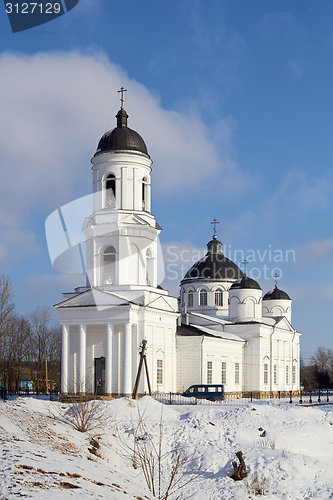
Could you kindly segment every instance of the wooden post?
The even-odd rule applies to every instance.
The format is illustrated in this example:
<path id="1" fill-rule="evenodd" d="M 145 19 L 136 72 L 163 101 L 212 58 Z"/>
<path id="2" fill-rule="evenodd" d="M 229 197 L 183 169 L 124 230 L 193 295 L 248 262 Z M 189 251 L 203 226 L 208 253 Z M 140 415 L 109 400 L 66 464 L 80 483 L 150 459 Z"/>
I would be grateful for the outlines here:
<path id="1" fill-rule="evenodd" d="M 138 390 L 142 371 L 143 365 L 143 363 L 145 367 L 148 386 L 149 391 L 149 395 L 152 396 L 152 393 L 150 381 L 146 356 L 146 352 L 145 354 L 147 344 L 147 340 L 144 339 L 140 347 L 141 348 L 140 355 L 140 360 L 136 379 L 133 390 L 132 396 L 133 400 L 138 398 Z"/>

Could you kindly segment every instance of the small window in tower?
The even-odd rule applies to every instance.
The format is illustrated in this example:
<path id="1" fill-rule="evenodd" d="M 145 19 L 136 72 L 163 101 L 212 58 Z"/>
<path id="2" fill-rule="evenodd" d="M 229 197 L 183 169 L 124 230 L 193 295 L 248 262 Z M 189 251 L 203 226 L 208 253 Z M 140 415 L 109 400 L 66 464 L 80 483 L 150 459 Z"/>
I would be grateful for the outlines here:
<path id="1" fill-rule="evenodd" d="M 142 209 L 143 211 L 147 211 L 148 209 L 147 200 L 148 182 L 147 178 L 145 176 L 142 180 Z"/>
<path id="2" fill-rule="evenodd" d="M 222 306 L 223 304 L 223 293 L 221 289 L 219 289 L 215 291 L 215 305 L 218 306 Z"/>
<path id="3" fill-rule="evenodd" d="M 106 192 L 106 208 L 111 208 L 115 207 L 116 203 L 116 179 L 114 174 L 110 174 L 106 179 L 106 186 L 105 184 Z"/>
<path id="4" fill-rule="evenodd" d="M 103 257 L 103 278 L 102 280 L 103 284 L 114 284 L 115 282 L 115 271 L 116 253 L 115 249 L 113 246 L 109 246 L 104 250 Z"/>
<path id="5" fill-rule="evenodd" d="M 193 292 L 191 289 L 188 293 L 188 305 L 189 307 L 193 307 Z"/>
<path id="6" fill-rule="evenodd" d="M 201 290 L 199 296 L 199 305 L 204 306 L 208 305 L 207 304 L 207 291 L 205 290 Z"/>

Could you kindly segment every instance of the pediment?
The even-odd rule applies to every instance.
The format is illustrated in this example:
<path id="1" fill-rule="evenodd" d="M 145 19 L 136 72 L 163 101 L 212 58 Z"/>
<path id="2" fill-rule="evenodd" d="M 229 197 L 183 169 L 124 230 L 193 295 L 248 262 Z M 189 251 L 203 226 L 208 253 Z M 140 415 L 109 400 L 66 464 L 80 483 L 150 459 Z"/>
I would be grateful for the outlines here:
<path id="1" fill-rule="evenodd" d="M 126 304 L 130 304 L 127 299 L 112 293 L 97 289 L 92 289 L 75 296 L 65 300 L 58 304 L 56 304 L 56 308 L 66 308 L 85 307 L 108 308 L 114 306 L 118 306 Z"/>
<path id="2" fill-rule="evenodd" d="M 160 296 L 159 296 L 147 305 L 147 307 L 154 309 L 164 310 L 168 312 L 179 312 L 172 306 L 171 302 L 168 301 L 168 297 Z"/>
<path id="3" fill-rule="evenodd" d="M 276 327 L 280 328 L 284 330 L 291 331 L 292 331 L 293 333 L 294 329 L 289 321 L 286 317 L 276 317 Z"/>

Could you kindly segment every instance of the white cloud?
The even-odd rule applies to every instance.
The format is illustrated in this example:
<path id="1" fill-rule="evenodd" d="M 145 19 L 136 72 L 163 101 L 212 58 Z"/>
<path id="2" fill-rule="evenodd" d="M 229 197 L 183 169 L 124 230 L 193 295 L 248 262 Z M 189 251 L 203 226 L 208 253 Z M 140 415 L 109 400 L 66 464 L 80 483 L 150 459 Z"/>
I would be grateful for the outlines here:
<path id="1" fill-rule="evenodd" d="M 295 17 L 291 13 L 284 11 L 279 12 L 275 11 L 276 12 L 270 12 L 265 14 L 260 18 L 259 22 L 259 26 L 271 35 L 280 31 L 288 29 L 294 24 Z"/>
<path id="2" fill-rule="evenodd" d="M 297 252 L 301 261 L 306 263 L 307 267 L 320 267 L 324 266 L 325 268 L 333 266 L 332 258 L 333 252 L 333 238 L 328 238 L 326 239 L 318 240 L 309 242 L 296 248 Z"/>
<path id="3" fill-rule="evenodd" d="M 85 276 L 82 274 L 46 274 L 44 275 L 32 275 L 27 278 L 16 292 L 16 298 L 17 310 L 27 313 L 33 310 L 38 304 L 50 306 L 60 302 L 62 299 L 62 292 L 73 292 L 76 287 L 81 286 L 85 286 Z M 58 314 L 55 309 L 51 308 L 54 319 L 58 319 Z"/>
<path id="4" fill-rule="evenodd" d="M 170 241 L 162 244 L 162 248 L 164 260 L 165 272 L 165 278 L 162 283 L 162 287 L 168 290 L 171 295 L 178 297 L 179 293 L 179 285 L 185 274 L 192 266 L 196 262 L 206 254 L 207 250 L 206 248 L 196 246 L 191 243 L 180 242 L 176 241 Z"/>
<path id="5" fill-rule="evenodd" d="M 282 211 L 291 214 L 299 214 L 303 212 L 317 208 L 322 209 L 326 208 L 331 199 L 333 188 L 332 183 L 324 176 L 312 178 L 305 172 L 295 168 L 289 172 L 277 182 L 275 190 L 270 198 L 263 204 L 263 213 L 267 219 L 278 213 L 280 215 Z"/>
<path id="6" fill-rule="evenodd" d="M 302 61 L 296 60 L 292 60 L 288 62 L 287 61 L 287 66 L 295 77 L 299 77 L 303 76 L 304 72 L 304 65 Z"/>
<path id="7" fill-rule="evenodd" d="M 118 97 L 116 92 L 122 84 L 128 88 L 127 110 L 130 116 L 129 126 L 135 129 L 144 137 L 151 155 L 155 161 L 153 179 L 155 192 L 168 197 L 168 190 L 180 191 L 185 188 L 189 191 L 199 189 L 205 179 L 210 179 L 213 174 L 223 175 L 225 189 L 230 191 L 230 184 L 237 185 L 237 166 L 230 160 L 228 146 L 231 139 L 232 125 L 227 119 L 222 132 L 225 153 L 221 162 L 217 157 L 215 146 L 206 127 L 195 113 L 167 110 L 162 109 L 158 98 L 139 83 L 129 78 L 121 68 L 111 63 L 103 53 L 84 54 L 75 52 L 57 53 L 41 53 L 30 56 L 21 54 L 3 53 L 0 57 L 1 86 L 0 103 L 2 118 L 0 125 L 0 163 L 3 189 L 0 201 L 0 213 L 6 214 L 6 221 L 0 221 L 0 231 L 9 223 L 11 235 L 3 235 L 5 245 L 15 245 L 20 235 L 31 249 L 36 244 L 26 221 L 34 210 L 49 212 L 80 195 L 89 193 L 91 189 L 90 159 L 109 121 L 109 128 L 114 128 Z"/>

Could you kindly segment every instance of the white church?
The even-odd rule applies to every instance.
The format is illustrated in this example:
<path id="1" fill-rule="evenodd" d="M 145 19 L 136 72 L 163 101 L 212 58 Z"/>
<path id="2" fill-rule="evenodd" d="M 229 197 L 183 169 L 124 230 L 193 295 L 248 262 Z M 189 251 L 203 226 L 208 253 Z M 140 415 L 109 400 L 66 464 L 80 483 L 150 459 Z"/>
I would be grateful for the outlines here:
<path id="1" fill-rule="evenodd" d="M 291 324 L 292 301 L 289 296 L 276 285 L 274 289 L 263 295 L 260 285 L 223 254 L 223 245 L 217 238 L 215 228 L 213 238 L 207 245 L 207 254 L 189 269 L 180 284 L 180 299 L 171 296 L 157 284 L 158 237 L 161 229 L 151 211 L 151 182 L 152 160 L 142 137 L 127 126 L 128 117 L 121 98 L 121 108 L 116 115 L 117 126 L 103 135 L 92 159 L 93 187 L 93 212 L 82 218 L 82 230 L 85 235 L 87 286 L 76 288 L 73 293 L 63 293 L 63 300 L 56 305 L 62 327 L 62 393 L 92 393 L 110 396 L 131 396 L 139 363 L 139 346 L 143 340 L 147 340 L 147 358 L 152 390 L 163 392 L 182 392 L 193 384 L 224 384 L 225 393 L 233 394 L 237 397 L 250 393 L 264 396 L 300 390 L 300 335 Z M 138 394 L 148 393 L 147 380 L 142 376 Z"/>

